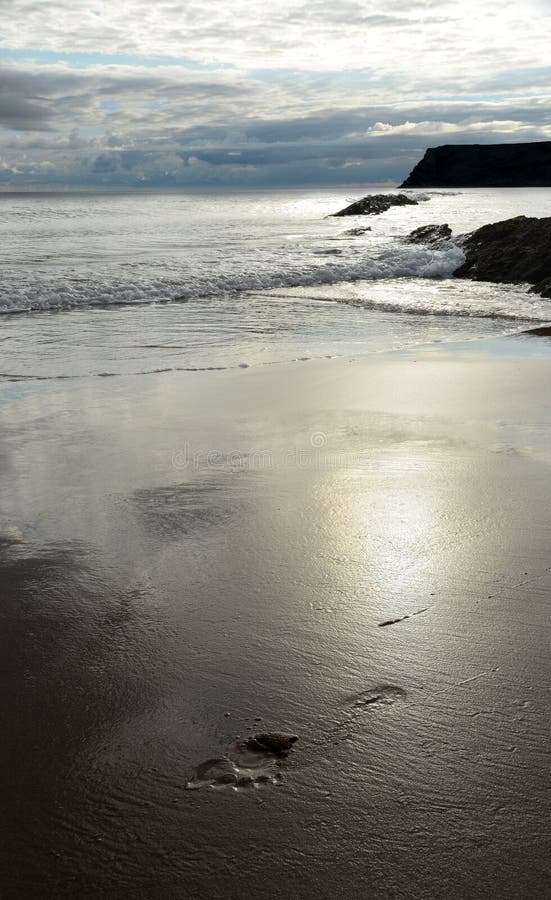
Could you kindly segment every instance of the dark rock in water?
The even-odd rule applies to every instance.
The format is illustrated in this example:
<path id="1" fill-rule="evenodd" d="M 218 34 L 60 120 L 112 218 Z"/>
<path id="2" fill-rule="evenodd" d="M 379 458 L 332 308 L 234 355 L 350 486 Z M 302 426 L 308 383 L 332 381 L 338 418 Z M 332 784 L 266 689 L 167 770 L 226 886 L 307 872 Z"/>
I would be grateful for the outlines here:
<path id="1" fill-rule="evenodd" d="M 550 278 L 546 278 L 539 282 L 534 285 L 530 290 L 531 293 L 536 293 L 546 299 L 551 299 L 551 276 Z"/>
<path id="2" fill-rule="evenodd" d="M 358 227 L 352 228 L 344 232 L 342 234 L 353 236 L 359 236 L 367 232 L 372 230 L 371 226 L 360 226 Z"/>
<path id="3" fill-rule="evenodd" d="M 519 334 L 525 335 L 529 335 L 539 337 L 551 337 L 551 325 L 546 325 L 528 329 L 527 329 Z"/>
<path id="4" fill-rule="evenodd" d="M 528 283 L 534 286 L 531 290 L 551 299 L 551 216 L 541 219 L 523 216 L 517 217 L 484 226 L 474 232 L 463 241 L 462 248 L 467 260 L 454 273 L 454 277 L 468 278 L 479 281 L 491 281 L 499 283 Z"/>
<path id="5" fill-rule="evenodd" d="M 551 141 L 526 143 L 482 145 L 446 145 L 427 149 L 424 156 L 400 187 L 404 188 L 435 187 L 498 187 L 551 186 Z"/>
<path id="6" fill-rule="evenodd" d="M 298 741 L 298 736 L 289 734 L 275 732 L 271 733 L 256 734 L 249 739 L 249 744 L 253 749 L 270 752 L 276 754 L 283 754 L 289 752 L 294 744 Z"/>
<path id="7" fill-rule="evenodd" d="M 351 204 L 333 215 L 335 217 L 362 215 L 376 215 L 385 212 L 393 206 L 413 205 L 417 205 L 418 201 L 411 198 L 404 194 L 390 195 L 392 194 L 381 194 L 377 195 L 369 195 Z"/>
<path id="8" fill-rule="evenodd" d="M 448 224 L 430 224 L 428 225 L 419 227 L 410 233 L 407 239 L 409 243 L 422 243 L 433 244 L 437 242 L 441 242 L 447 240 L 451 237 L 452 231 Z"/>

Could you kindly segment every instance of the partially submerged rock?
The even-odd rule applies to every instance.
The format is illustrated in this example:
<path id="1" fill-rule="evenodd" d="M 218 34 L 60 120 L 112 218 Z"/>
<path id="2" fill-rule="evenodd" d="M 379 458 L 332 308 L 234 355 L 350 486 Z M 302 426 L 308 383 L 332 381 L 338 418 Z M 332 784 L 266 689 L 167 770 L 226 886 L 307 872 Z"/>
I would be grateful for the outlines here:
<path id="1" fill-rule="evenodd" d="M 530 290 L 531 293 L 536 293 L 540 295 L 546 299 L 551 299 L 551 278 L 546 278 L 539 282 L 534 285 Z"/>
<path id="2" fill-rule="evenodd" d="M 475 231 L 462 242 L 462 249 L 465 255 L 465 261 L 454 273 L 454 277 L 467 278 L 479 281 L 491 281 L 499 283 L 528 283 L 533 285 L 532 291 L 551 299 L 551 217 L 539 218 L 518 216 L 513 218 L 483 226 Z"/>
<path id="3" fill-rule="evenodd" d="M 393 206 L 417 205 L 418 201 L 409 197 L 404 194 L 379 194 L 377 195 L 369 195 L 353 203 L 332 215 L 335 217 L 365 215 L 376 215 L 385 212 Z"/>
<path id="4" fill-rule="evenodd" d="M 359 226 L 347 230 L 342 234 L 353 236 L 359 236 L 367 232 L 372 230 L 371 226 Z"/>
<path id="5" fill-rule="evenodd" d="M 410 233 L 407 239 L 409 243 L 431 244 L 440 243 L 451 238 L 452 231 L 448 224 L 431 224 L 419 227 Z"/>
<path id="6" fill-rule="evenodd" d="M 551 326 L 546 325 L 544 326 L 540 326 L 524 330 L 519 334 L 525 335 L 529 335 L 539 337 L 551 337 Z"/>

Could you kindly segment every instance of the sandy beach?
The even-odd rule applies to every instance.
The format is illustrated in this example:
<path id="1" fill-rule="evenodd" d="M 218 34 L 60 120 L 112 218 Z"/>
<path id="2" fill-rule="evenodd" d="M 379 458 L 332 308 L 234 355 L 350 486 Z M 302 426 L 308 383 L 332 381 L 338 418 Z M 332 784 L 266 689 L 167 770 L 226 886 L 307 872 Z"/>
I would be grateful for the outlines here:
<path id="1" fill-rule="evenodd" d="M 551 457 L 550 340 L 533 337 L 374 355 L 361 361 L 323 360 L 208 373 L 181 373 L 8 384 L 3 387 L 1 454 L 3 469 L 0 528 L 1 702 L 4 737 L 2 898 L 238 898 L 258 894 L 266 898 L 540 898 L 550 885 L 549 802 Z M 272 761 L 277 781 L 186 790 L 198 767 L 256 731 L 294 732 L 300 739 L 288 757 Z"/>

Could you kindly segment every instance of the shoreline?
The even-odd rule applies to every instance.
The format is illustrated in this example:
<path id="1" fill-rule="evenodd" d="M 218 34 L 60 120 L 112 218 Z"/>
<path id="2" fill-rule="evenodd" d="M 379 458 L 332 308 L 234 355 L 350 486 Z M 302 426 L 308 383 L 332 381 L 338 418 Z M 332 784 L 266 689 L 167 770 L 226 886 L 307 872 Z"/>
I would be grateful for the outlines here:
<path id="1" fill-rule="evenodd" d="M 6 358 L 5 367 L 9 370 L 0 373 L 0 390 L 19 396 L 17 385 L 29 392 L 35 386 L 38 391 L 50 385 L 77 389 L 89 381 L 131 379 L 170 374 L 177 376 L 209 375 L 258 370 L 327 362 L 347 364 L 368 364 L 374 358 L 408 357 L 440 350 L 454 354 L 466 353 L 479 355 L 531 357 L 538 356 L 546 358 L 551 351 L 551 325 L 543 324 L 518 330 L 519 323 L 510 323 L 511 330 L 502 331 L 503 324 L 495 330 L 480 334 L 455 334 L 448 337 L 445 330 L 436 328 L 446 324 L 442 316 L 426 317 L 436 320 L 425 341 L 415 334 L 400 337 L 407 343 L 394 345 L 384 330 L 389 328 L 386 313 L 370 310 L 370 319 L 374 324 L 371 342 L 367 339 L 357 351 L 351 342 L 336 343 L 333 352 L 316 353 L 308 345 L 301 354 L 299 345 L 274 351 L 273 358 L 249 355 L 245 346 L 241 346 L 235 359 L 212 360 L 212 364 L 181 365 L 177 345 L 175 355 L 170 343 L 159 345 L 159 354 L 143 361 L 152 367 L 141 370 L 126 367 L 133 364 L 132 356 L 126 353 L 116 360 L 116 339 L 106 353 L 99 343 L 91 342 L 86 330 L 94 320 L 81 311 L 86 317 L 80 328 L 64 329 L 63 364 L 60 368 L 60 354 L 56 351 L 45 353 L 41 346 L 37 354 L 28 357 L 17 349 L 12 360 Z M 13 341 L 22 347 L 39 340 L 34 314 L 25 313 L 25 330 L 19 336 L 16 328 L 9 330 L 3 341 Z M 55 323 L 47 333 L 48 339 L 39 343 L 54 344 L 51 334 L 59 341 L 61 335 L 54 327 L 60 310 L 45 313 Z M 82 361 L 77 350 L 82 342 L 86 347 L 86 355 Z M 31 358 L 37 369 L 33 372 L 27 371 Z M 291 354 L 278 358 L 280 352 Z M 329 345 L 319 348 L 329 351 Z M 64 317 L 71 311 L 63 311 Z"/>

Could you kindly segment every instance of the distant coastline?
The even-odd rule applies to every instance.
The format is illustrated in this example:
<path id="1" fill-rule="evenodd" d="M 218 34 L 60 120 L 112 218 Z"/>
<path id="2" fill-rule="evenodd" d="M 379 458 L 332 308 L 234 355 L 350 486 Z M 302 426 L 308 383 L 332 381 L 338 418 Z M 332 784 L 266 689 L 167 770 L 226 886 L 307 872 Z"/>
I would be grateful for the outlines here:
<path id="1" fill-rule="evenodd" d="M 400 186 L 402 188 L 459 187 L 551 187 L 551 141 L 526 143 L 482 145 L 444 145 L 427 149 L 424 156 Z"/>

